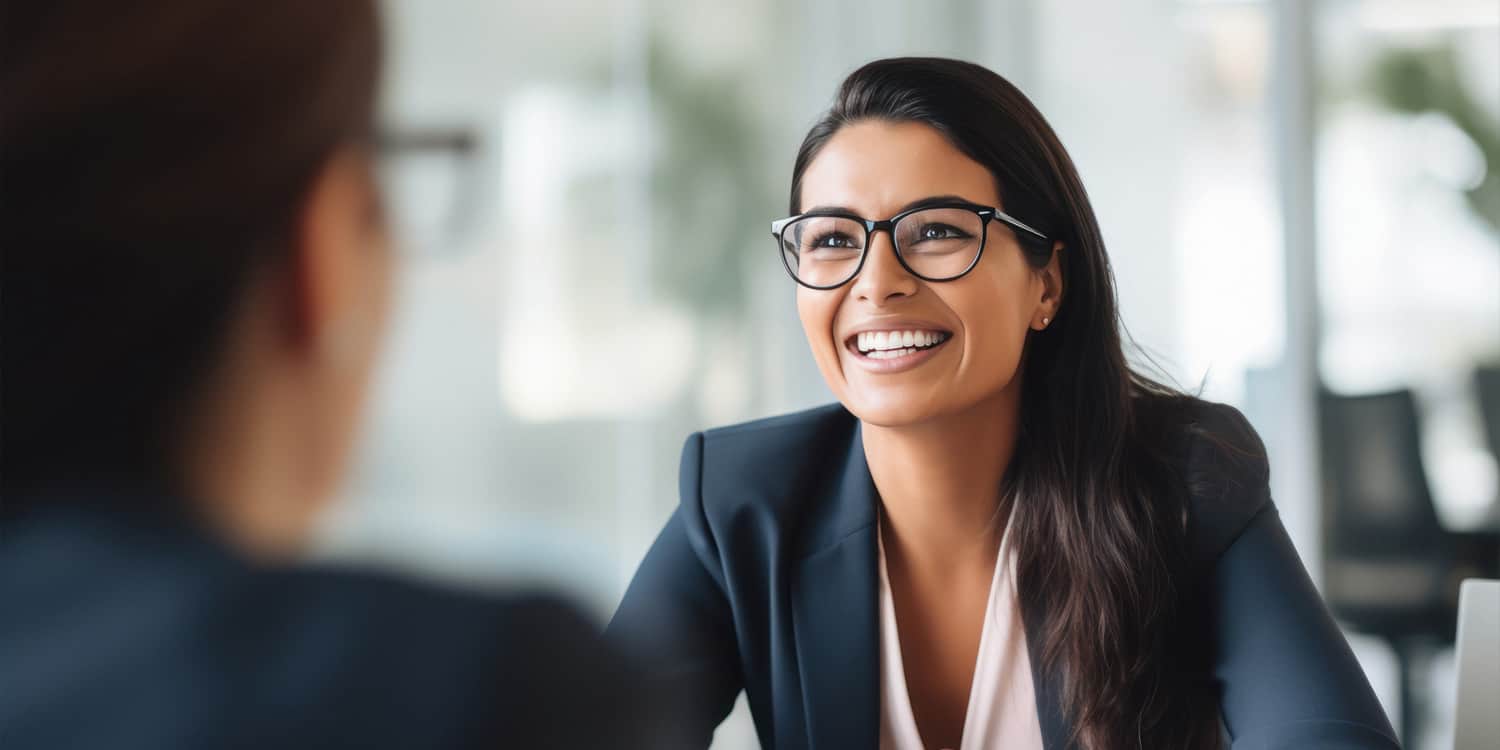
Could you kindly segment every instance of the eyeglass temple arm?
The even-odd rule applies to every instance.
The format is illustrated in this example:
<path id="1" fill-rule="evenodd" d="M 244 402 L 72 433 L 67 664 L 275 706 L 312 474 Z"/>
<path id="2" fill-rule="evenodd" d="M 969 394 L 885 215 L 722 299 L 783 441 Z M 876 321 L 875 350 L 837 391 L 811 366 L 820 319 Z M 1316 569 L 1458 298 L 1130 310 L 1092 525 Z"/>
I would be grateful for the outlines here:
<path id="1" fill-rule="evenodd" d="M 1039 231 L 1015 218 L 1009 215 L 997 208 L 988 209 L 993 212 L 995 218 L 1015 229 L 1028 233 L 1038 240 L 1044 242 L 1050 241 L 1048 237 Z"/>

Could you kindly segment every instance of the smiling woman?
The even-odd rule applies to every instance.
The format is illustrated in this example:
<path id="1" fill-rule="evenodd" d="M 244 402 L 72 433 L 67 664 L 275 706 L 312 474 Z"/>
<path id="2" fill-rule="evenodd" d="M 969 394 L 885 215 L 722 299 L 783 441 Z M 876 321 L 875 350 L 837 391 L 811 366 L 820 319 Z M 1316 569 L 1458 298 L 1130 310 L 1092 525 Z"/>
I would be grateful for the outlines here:
<path id="1" fill-rule="evenodd" d="M 1003 78 L 972 64 L 936 58 L 871 62 L 845 80 L 828 115 L 809 132 L 794 163 L 790 216 L 771 225 L 813 356 L 838 405 L 692 435 L 683 454 L 680 504 L 641 566 L 611 626 L 611 634 L 644 654 L 658 679 L 696 703 L 692 734 L 703 746 L 743 689 L 766 747 L 1214 747 L 1231 742 L 1258 747 L 1396 747 L 1387 720 L 1297 558 L 1269 498 L 1264 447 L 1239 412 L 1190 397 L 1130 370 L 1123 354 L 1112 274 L 1093 210 L 1067 152 L 1031 103 Z"/>

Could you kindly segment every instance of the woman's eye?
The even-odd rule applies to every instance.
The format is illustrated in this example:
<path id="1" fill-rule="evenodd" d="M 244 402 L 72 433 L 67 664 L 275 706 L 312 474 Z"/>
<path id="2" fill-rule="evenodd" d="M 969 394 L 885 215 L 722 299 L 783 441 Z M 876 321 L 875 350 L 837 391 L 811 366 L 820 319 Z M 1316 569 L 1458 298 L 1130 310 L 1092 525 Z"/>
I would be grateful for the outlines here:
<path id="1" fill-rule="evenodd" d="M 812 247 L 817 248 L 842 249 L 852 248 L 853 244 L 852 239 L 846 235 L 838 234 L 831 234 L 818 238 L 812 243 Z"/>
<path id="2" fill-rule="evenodd" d="M 953 239 L 962 238 L 966 236 L 963 232 L 951 226 L 938 224 L 930 224 L 923 227 L 920 235 L 922 239 L 932 240 L 939 239 Z"/>

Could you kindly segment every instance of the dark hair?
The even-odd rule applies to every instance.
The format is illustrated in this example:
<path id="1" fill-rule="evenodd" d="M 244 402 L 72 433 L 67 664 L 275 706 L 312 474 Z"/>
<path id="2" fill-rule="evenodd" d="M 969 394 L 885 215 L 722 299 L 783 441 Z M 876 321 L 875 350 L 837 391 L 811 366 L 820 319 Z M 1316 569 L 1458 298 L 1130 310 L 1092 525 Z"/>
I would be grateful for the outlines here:
<path id="1" fill-rule="evenodd" d="M 1185 532 L 1188 489 L 1168 435 L 1197 401 L 1130 369 L 1124 356 L 1111 268 L 1090 202 L 1070 157 L 1041 114 L 1017 88 L 995 73 L 972 63 L 937 58 L 903 58 L 874 61 L 851 74 L 841 85 L 831 109 L 810 131 L 796 156 L 791 192 L 791 212 L 801 211 L 800 183 L 805 170 L 832 136 L 849 123 L 867 120 L 925 123 L 942 133 L 954 146 L 994 174 L 1004 210 L 1064 245 L 1059 257 L 1067 295 L 1050 328 L 1030 336 L 1023 361 L 1020 435 L 1001 497 L 1010 505 L 1022 610 L 1046 615 L 1036 632 L 1045 667 L 1064 674 L 1063 703 L 1072 716 L 1077 738 L 1091 747 L 1209 747 L 1218 743 L 1217 705 L 1200 654 L 1189 653 L 1179 635 L 1190 621 Z M 1019 243 L 1030 264 L 1039 269 L 1051 259 L 1052 247 L 1037 243 Z"/>
<path id="2" fill-rule="evenodd" d="M 14 512 L 18 494 L 53 481 L 166 481 L 168 447 L 180 407 L 215 360 L 225 326 L 253 277 L 285 257 L 291 223 L 311 181 L 337 148 L 366 138 L 372 130 L 381 54 L 379 25 L 374 0 L 165 0 L 145 4 L 51 0 L 43 3 L 7 3 L 0 31 L 0 239 L 3 249 L 3 487 L 7 509 Z"/>

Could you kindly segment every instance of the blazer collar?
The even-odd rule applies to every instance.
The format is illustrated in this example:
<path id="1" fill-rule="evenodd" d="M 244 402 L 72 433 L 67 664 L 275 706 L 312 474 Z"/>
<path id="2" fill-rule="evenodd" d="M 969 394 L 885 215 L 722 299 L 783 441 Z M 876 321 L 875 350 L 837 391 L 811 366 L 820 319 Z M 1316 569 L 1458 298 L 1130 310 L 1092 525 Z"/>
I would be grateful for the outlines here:
<path id="1" fill-rule="evenodd" d="M 876 516 L 877 494 L 865 460 L 859 426 L 856 420 L 841 471 L 834 484 L 831 503 L 818 503 L 808 497 L 814 515 L 808 526 L 807 554 L 795 564 L 791 589 L 792 615 L 809 748 L 877 747 L 880 733 Z"/>
<path id="2" fill-rule="evenodd" d="M 1041 671 L 1042 657 L 1040 646 L 1042 624 L 1040 613 L 1028 611 L 1023 607 L 1022 615 L 1023 623 L 1026 632 L 1028 659 L 1032 676 L 1035 701 L 1044 749 L 1053 750 L 1071 750 L 1077 745 L 1068 741 L 1071 727 L 1064 718 L 1061 701 L 1061 681 L 1055 673 Z"/>
<path id="3" fill-rule="evenodd" d="M 859 422 L 851 416 L 852 432 L 840 471 L 832 486 L 832 503 L 813 503 L 803 548 L 807 552 L 795 565 L 791 590 L 792 613 L 809 748 L 877 747 L 880 721 L 877 504 L 880 500 L 865 458 Z M 1041 613 L 1022 611 L 1035 698 L 1044 748 L 1061 750 L 1075 746 L 1067 743 L 1070 728 L 1062 715 L 1060 681 L 1040 670 Z"/>

